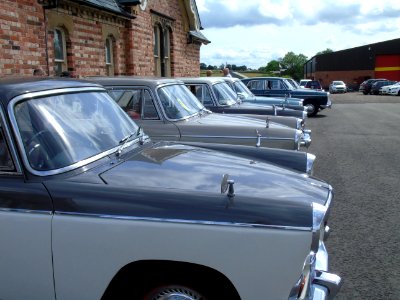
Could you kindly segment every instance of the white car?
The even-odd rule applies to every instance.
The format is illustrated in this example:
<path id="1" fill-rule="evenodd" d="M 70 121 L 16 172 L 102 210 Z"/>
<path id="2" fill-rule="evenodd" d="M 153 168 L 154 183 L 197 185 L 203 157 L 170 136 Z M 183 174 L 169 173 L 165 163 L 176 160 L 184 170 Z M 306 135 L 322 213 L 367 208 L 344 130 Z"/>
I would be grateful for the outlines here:
<path id="1" fill-rule="evenodd" d="M 333 94 L 334 93 L 345 93 L 347 92 L 347 88 L 346 84 L 342 81 L 332 81 L 330 85 L 329 86 L 329 92 Z"/>
<path id="2" fill-rule="evenodd" d="M 305 88 L 305 86 L 307 83 L 308 82 L 313 80 L 309 79 L 301 79 L 299 83 L 299 84 L 301 88 Z"/>
<path id="3" fill-rule="evenodd" d="M 400 96 L 400 84 L 395 84 L 397 85 L 393 85 L 389 88 L 388 93 L 390 95 L 395 95 Z"/>
<path id="4" fill-rule="evenodd" d="M 389 89 L 393 87 L 400 86 L 400 82 L 398 82 L 396 83 L 391 85 L 383 86 L 380 88 L 379 92 L 381 95 L 385 95 L 389 94 Z"/>

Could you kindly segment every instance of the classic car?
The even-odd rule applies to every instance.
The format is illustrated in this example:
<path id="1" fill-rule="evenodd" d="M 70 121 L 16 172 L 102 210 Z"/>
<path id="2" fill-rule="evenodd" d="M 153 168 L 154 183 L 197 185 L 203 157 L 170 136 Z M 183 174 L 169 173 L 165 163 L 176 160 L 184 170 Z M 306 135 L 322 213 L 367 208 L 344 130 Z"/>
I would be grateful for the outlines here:
<path id="1" fill-rule="evenodd" d="M 299 150 L 301 146 L 308 146 L 311 142 L 309 135 L 301 130 L 273 122 L 267 116 L 262 119 L 252 118 L 245 116 L 241 116 L 222 114 L 215 114 L 205 108 L 185 85 L 183 81 L 170 78 L 144 78 L 127 76 L 119 77 L 94 77 L 86 79 L 102 85 L 107 89 L 112 97 L 144 130 L 154 140 L 167 140 L 247 145 L 294 150 Z"/>
<path id="2" fill-rule="evenodd" d="M 328 271 L 328 253 L 324 242 L 328 235 L 328 217 L 334 194 L 331 186 L 326 182 L 249 157 L 229 155 L 218 151 L 170 142 L 153 143 L 114 101 L 101 86 L 73 79 L 25 78 L 0 80 L 0 240 L 0 299 L 15 300 L 23 299 L 60 300 L 80 299 L 91 300 L 126 299 L 234 299 L 332 299 L 340 289 L 342 278 Z"/>
<path id="3" fill-rule="evenodd" d="M 329 97 L 329 93 L 310 89 L 300 88 L 294 88 L 292 84 L 288 82 L 286 78 L 276 77 L 255 77 L 242 79 L 245 84 L 254 94 L 259 96 L 276 97 L 289 96 L 304 99 L 303 104 L 307 108 L 308 116 L 315 116 L 321 110 L 327 108 L 331 108 L 332 104 Z"/>
<path id="4" fill-rule="evenodd" d="M 267 114 L 269 120 L 277 123 L 286 125 L 290 127 L 302 130 L 306 148 L 311 144 L 311 130 L 305 128 L 305 119 L 307 116 L 304 106 L 301 106 L 301 111 L 293 114 L 301 118 L 287 116 L 276 116 L 270 117 L 271 111 L 271 106 L 265 103 L 262 98 L 269 99 L 266 97 L 258 97 L 255 103 L 251 101 L 242 102 L 243 93 L 237 93 L 233 87 L 228 82 L 235 83 L 247 89 L 240 79 L 229 77 L 218 78 L 216 77 L 196 77 L 194 78 L 180 78 L 204 106 L 211 111 L 217 113 L 240 115 L 265 120 Z M 282 112 L 286 112 L 292 115 L 293 109 L 286 110 L 287 105 L 283 105 Z M 276 110 L 276 106 L 274 105 L 272 107 Z"/>
<path id="5" fill-rule="evenodd" d="M 299 118 L 303 120 L 307 117 L 307 113 L 303 107 L 300 111 L 289 108 L 285 106 L 275 105 L 269 105 L 264 103 L 258 104 L 241 101 L 241 97 L 229 85 L 224 78 L 218 77 L 192 77 L 188 78 L 178 78 L 184 82 L 196 97 L 201 101 L 206 108 L 214 112 L 230 114 L 257 114 L 264 115 L 289 116 Z"/>
<path id="6" fill-rule="evenodd" d="M 222 77 L 230 86 L 237 94 L 242 102 L 248 103 L 252 103 L 264 105 L 274 105 L 287 108 L 303 111 L 306 109 L 303 105 L 303 99 L 288 97 L 271 97 L 255 96 L 239 78 L 227 77 Z"/>

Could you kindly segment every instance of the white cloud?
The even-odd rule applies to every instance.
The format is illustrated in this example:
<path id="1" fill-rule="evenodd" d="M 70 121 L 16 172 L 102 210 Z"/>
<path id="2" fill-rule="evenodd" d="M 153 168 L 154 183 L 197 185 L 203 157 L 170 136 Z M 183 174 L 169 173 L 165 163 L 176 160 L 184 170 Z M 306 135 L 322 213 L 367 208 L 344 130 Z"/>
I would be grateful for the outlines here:
<path id="1" fill-rule="evenodd" d="M 201 21 L 204 28 L 203 34 L 211 40 L 211 44 L 201 47 L 201 61 L 207 64 L 218 65 L 227 62 L 233 64 L 256 67 L 265 66 L 269 61 L 278 57 L 283 57 L 287 52 L 292 51 L 297 54 L 304 54 L 310 58 L 318 52 L 329 48 L 335 51 L 358 46 L 392 39 L 399 38 L 400 18 L 400 0 L 385 0 L 378 3 L 370 2 L 366 5 L 364 0 L 309 1 L 305 0 L 249 0 L 245 1 L 233 0 L 197 0 Z"/>

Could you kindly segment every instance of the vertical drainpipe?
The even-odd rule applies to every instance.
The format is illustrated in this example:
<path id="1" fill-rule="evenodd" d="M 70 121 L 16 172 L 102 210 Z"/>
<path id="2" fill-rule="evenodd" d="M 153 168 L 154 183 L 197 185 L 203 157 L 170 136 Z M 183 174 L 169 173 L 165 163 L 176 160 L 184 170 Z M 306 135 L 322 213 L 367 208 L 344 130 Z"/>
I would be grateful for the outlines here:
<path id="1" fill-rule="evenodd" d="M 43 12 L 44 22 L 45 40 L 45 55 L 47 71 L 47 76 L 50 76 L 49 57 L 48 54 L 48 42 L 47 25 L 47 20 L 45 10 L 45 6 L 42 6 Z"/>

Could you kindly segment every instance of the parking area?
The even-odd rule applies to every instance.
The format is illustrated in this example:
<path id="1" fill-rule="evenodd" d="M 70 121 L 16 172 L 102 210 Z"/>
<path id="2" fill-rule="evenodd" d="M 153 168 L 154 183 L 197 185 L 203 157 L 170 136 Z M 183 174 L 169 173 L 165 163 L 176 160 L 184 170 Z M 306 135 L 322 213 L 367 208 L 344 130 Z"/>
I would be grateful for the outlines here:
<path id="1" fill-rule="evenodd" d="M 330 259 L 330 270 L 344 278 L 344 286 L 336 299 L 400 299 L 400 255 L 398 254 L 400 242 L 400 190 L 400 157 L 399 153 L 400 137 L 399 129 L 400 119 L 400 97 L 392 96 L 373 96 L 356 93 L 332 95 L 333 108 L 322 112 L 317 117 L 308 119 L 308 126 L 313 132 L 313 143 L 308 151 L 317 155 L 315 170 L 315 176 L 328 181 L 335 189 L 335 200 L 330 219 L 331 235 L 327 243 Z"/>

